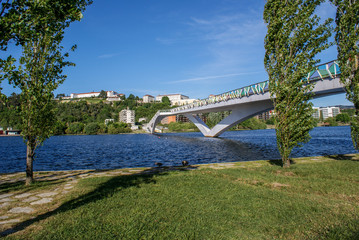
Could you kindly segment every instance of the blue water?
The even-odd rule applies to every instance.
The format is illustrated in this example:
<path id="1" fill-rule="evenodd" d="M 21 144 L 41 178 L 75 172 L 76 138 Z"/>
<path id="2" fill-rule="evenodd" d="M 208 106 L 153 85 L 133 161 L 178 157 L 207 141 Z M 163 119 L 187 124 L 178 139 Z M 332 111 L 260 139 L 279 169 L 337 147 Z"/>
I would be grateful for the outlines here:
<path id="1" fill-rule="evenodd" d="M 109 169 L 133 167 L 153 167 L 155 162 L 162 162 L 165 166 L 180 165 L 182 160 L 186 160 L 193 164 L 220 162 L 263 160 L 276 159 L 280 157 L 276 147 L 275 130 L 259 130 L 226 132 L 219 138 L 204 138 L 201 133 L 180 133 L 155 135 L 145 134 L 107 135 L 75 136 L 55 136 L 45 141 L 44 145 L 38 149 L 34 167 L 35 171 L 90 169 Z M 355 153 L 350 136 L 350 127 L 328 127 L 316 128 L 311 131 L 312 140 L 301 148 L 297 148 L 293 150 L 291 157 L 315 156 L 322 155 Z M 25 162 L 26 148 L 21 137 L 0 137 L 0 173 L 16 172 L 25 170 Z"/>

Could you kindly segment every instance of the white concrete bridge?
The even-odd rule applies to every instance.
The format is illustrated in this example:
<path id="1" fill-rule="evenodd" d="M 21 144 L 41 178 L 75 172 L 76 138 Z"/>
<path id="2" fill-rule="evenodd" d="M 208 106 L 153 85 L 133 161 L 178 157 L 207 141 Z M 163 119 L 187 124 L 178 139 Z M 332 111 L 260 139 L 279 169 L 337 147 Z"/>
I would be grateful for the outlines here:
<path id="1" fill-rule="evenodd" d="M 217 137 L 224 132 L 237 124 L 263 112 L 270 110 L 274 108 L 270 95 L 268 87 L 269 81 L 259 83 L 234 90 L 205 99 L 199 100 L 191 104 L 171 109 L 158 111 L 147 125 L 146 130 L 153 134 L 157 124 L 165 117 L 176 115 L 184 115 L 197 126 L 204 136 L 209 137 Z M 340 70 L 337 61 L 332 61 L 318 66 L 316 71 L 310 72 L 304 81 L 308 81 L 316 85 L 313 90 L 314 98 L 316 98 L 345 92 L 342 84 L 340 81 Z M 198 114 L 203 113 L 216 112 L 231 111 L 231 114 L 225 118 L 219 123 L 211 129 L 201 120 Z"/>

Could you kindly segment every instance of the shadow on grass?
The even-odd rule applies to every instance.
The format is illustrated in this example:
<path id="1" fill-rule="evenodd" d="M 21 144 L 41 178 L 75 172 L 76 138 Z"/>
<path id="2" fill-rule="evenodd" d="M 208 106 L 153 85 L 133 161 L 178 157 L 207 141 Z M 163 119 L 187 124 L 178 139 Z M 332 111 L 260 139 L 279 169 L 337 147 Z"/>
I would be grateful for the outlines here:
<path id="1" fill-rule="evenodd" d="M 340 154 L 336 155 L 328 155 L 324 157 L 329 158 L 335 160 L 346 160 L 355 161 L 359 161 L 356 157 L 355 159 L 355 156 L 351 155 Z"/>
<path id="2" fill-rule="evenodd" d="M 131 175 L 107 176 L 111 178 L 109 180 L 101 184 L 95 189 L 90 192 L 69 201 L 64 203 L 59 207 L 53 210 L 33 218 L 20 223 L 15 226 L 0 233 L 0 238 L 23 230 L 35 223 L 48 218 L 53 215 L 69 211 L 77 208 L 87 204 L 93 202 L 103 199 L 123 190 L 130 187 L 140 187 L 141 184 L 154 184 L 157 182 L 152 178 L 157 175 L 165 175 L 172 171 L 186 171 L 196 169 L 197 167 L 188 166 L 186 167 L 161 167 L 151 168 Z"/>
<path id="3" fill-rule="evenodd" d="M 64 176 L 64 172 L 55 172 L 50 175 L 45 172 L 37 173 L 36 173 L 35 177 L 35 181 L 32 185 L 28 186 L 25 185 L 25 180 L 20 180 L 10 181 L 2 183 L 0 181 L 0 194 L 9 193 L 7 192 L 14 191 L 23 191 L 20 193 L 24 193 L 38 188 L 41 187 L 51 186 L 52 185 L 61 183 L 66 181 L 67 179 L 72 178 L 78 177 L 82 175 L 97 172 L 102 172 L 107 170 L 88 170 L 90 171 L 82 172 L 73 172 Z"/>
<path id="4" fill-rule="evenodd" d="M 283 164 L 282 159 L 276 159 L 272 160 L 267 161 L 272 165 L 280 166 L 283 167 Z M 296 164 L 296 162 L 294 160 L 290 159 L 290 164 L 293 165 L 291 164 Z"/>

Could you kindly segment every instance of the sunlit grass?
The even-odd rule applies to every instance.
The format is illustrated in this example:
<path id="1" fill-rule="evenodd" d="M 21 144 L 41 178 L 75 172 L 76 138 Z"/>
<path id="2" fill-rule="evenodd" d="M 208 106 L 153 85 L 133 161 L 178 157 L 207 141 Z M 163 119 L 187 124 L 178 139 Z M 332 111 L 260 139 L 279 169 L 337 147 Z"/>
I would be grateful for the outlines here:
<path id="1" fill-rule="evenodd" d="M 288 169 L 284 169 L 272 162 L 241 163 L 225 169 L 215 169 L 207 167 L 192 171 L 180 171 L 112 177 L 98 177 L 81 180 L 77 186 L 77 190 L 68 201 L 43 220 L 36 222 L 22 232 L 8 236 L 8 238 L 51 239 L 279 239 L 359 239 L 359 162 L 352 159 L 345 160 L 321 159 L 324 161 L 299 161 Z"/>

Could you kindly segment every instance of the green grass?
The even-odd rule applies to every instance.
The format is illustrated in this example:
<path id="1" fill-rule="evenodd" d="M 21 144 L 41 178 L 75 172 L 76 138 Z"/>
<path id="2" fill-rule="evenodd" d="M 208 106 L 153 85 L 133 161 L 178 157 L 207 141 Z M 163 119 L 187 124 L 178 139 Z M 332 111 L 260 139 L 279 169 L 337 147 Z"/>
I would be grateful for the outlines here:
<path id="1" fill-rule="evenodd" d="M 38 219 L 27 229 L 7 237 L 11 239 L 25 238 L 30 239 L 359 239 L 359 160 L 338 160 L 321 158 L 327 161 L 303 161 L 299 160 L 288 169 L 283 169 L 274 162 L 248 163 L 236 164 L 233 168 L 215 169 L 203 167 L 199 170 L 166 172 L 155 174 L 130 175 L 114 177 L 100 177 L 81 180 L 78 184 L 76 192 L 56 210 Z"/>

